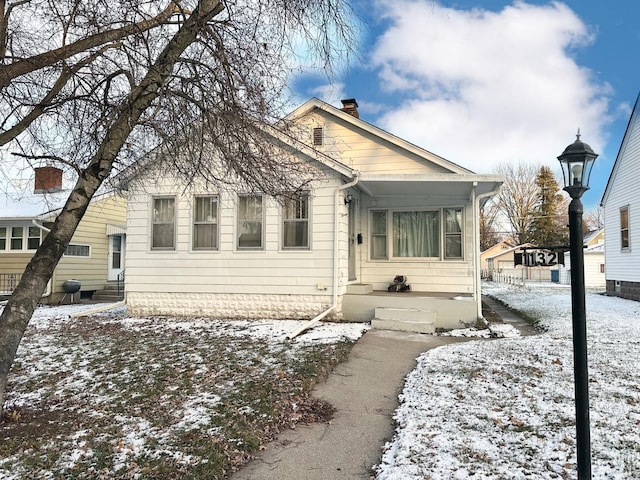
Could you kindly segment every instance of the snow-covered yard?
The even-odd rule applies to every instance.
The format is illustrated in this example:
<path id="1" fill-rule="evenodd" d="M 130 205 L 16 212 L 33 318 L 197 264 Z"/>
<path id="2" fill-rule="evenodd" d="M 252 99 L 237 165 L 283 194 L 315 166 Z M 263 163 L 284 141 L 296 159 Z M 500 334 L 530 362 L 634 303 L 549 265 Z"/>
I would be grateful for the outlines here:
<path id="1" fill-rule="evenodd" d="M 427 352 L 420 357 L 417 368 L 408 375 L 399 407 L 396 412 L 397 433 L 387 446 L 377 473 L 377 480 L 441 479 L 555 479 L 576 478 L 575 417 L 570 299 L 570 288 L 551 285 L 532 286 L 530 290 L 518 290 L 486 284 L 482 291 L 540 321 L 544 333 L 537 336 L 471 342 L 447 346 Z M 590 383 L 591 442 L 593 479 L 640 479 L 640 303 L 588 292 L 586 301 Z"/>
<path id="2" fill-rule="evenodd" d="M 352 344 L 368 326 L 361 324 L 323 324 L 290 341 L 286 339 L 305 322 L 295 321 L 222 322 L 203 319 L 129 318 L 124 309 L 70 319 L 69 314 L 94 306 L 38 307 L 25 335 L 9 377 L 5 420 L 0 422 L 0 477 L 4 480 L 71 478 L 77 479 L 170 478 L 221 478 L 239 467 L 282 429 L 294 427 L 296 423 L 325 420 L 333 413 L 329 405 L 312 397 L 310 388 L 348 354 Z"/>

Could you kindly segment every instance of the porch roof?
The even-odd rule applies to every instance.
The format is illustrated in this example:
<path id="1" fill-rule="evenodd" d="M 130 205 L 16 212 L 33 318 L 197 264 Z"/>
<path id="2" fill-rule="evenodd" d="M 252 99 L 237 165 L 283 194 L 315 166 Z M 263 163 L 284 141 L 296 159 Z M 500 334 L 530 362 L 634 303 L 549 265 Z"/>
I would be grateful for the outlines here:
<path id="1" fill-rule="evenodd" d="M 419 175 L 411 174 L 398 174 L 392 175 L 387 174 L 383 175 L 363 175 L 356 186 L 371 197 L 408 197 L 428 199 L 461 199 L 467 201 L 471 199 L 474 188 L 476 196 L 496 191 L 503 183 L 504 177 L 500 175 L 460 174 L 440 174 L 436 175 L 430 174 Z"/>

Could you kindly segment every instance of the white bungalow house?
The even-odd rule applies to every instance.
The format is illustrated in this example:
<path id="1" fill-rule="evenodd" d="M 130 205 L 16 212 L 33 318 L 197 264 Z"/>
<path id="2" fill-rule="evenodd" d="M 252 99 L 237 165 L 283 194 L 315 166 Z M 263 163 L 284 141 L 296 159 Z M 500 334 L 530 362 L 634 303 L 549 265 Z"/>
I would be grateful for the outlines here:
<path id="1" fill-rule="evenodd" d="M 605 236 L 606 290 L 609 294 L 640 301 L 640 196 L 637 189 L 637 179 L 640 174 L 640 119 L 639 96 L 636 101 L 601 201 L 604 210 L 605 228 Z"/>
<path id="2" fill-rule="evenodd" d="M 130 315 L 203 316 L 225 318 L 316 318 L 368 322 L 386 328 L 422 331 L 460 327 L 462 323 L 475 323 L 481 315 L 479 231 L 479 207 L 498 190 L 503 180 L 499 175 L 479 175 L 397 137 L 358 117 L 356 100 L 344 100 L 342 110 L 313 97 L 288 116 L 303 132 L 295 143 L 273 136 L 301 161 L 310 163 L 324 175 L 312 183 L 307 193 L 282 205 L 260 192 L 236 192 L 181 184 L 172 176 L 146 181 L 144 176 L 128 186 L 126 299 Z M 406 276 L 412 292 L 390 293 L 386 289 L 398 274 Z"/>

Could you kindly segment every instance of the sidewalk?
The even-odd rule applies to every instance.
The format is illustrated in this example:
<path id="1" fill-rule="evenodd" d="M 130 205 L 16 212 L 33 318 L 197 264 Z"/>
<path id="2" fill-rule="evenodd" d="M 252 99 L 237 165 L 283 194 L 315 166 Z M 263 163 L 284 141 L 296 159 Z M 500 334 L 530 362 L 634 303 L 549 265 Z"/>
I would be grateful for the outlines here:
<path id="1" fill-rule="evenodd" d="M 336 414 L 330 422 L 299 426 L 294 430 L 285 431 L 256 459 L 232 476 L 233 480 L 310 480 L 371 479 L 371 467 L 378 463 L 385 443 L 394 433 L 393 413 L 398 405 L 398 395 L 401 391 L 405 376 L 416 366 L 416 359 L 421 353 L 436 347 L 469 339 L 454 337 L 442 337 L 372 329 L 367 332 L 354 346 L 347 361 L 337 366 L 327 380 L 316 387 L 314 394 L 335 406 Z"/>
<path id="2" fill-rule="evenodd" d="M 316 386 L 313 394 L 331 403 L 336 409 L 336 414 L 330 422 L 299 426 L 294 430 L 282 432 L 257 458 L 231 477 L 232 480 L 327 480 L 360 479 L 369 480 L 373 477 L 371 468 L 379 462 L 384 444 L 391 438 L 394 432 L 394 422 L 392 417 L 398 405 L 398 395 L 401 391 L 405 376 L 416 366 L 416 358 L 427 350 L 452 343 L 473 340 L 472 338 L 437 336 L 371 329 L 354 346 L 347 361 L 337 366 L 326 381 Z M 531 335 L 539 333 L 536 329 L 494 300 L 483 296 L 483 301 L 506 322 L 516 327 L 523 335 Z"/>

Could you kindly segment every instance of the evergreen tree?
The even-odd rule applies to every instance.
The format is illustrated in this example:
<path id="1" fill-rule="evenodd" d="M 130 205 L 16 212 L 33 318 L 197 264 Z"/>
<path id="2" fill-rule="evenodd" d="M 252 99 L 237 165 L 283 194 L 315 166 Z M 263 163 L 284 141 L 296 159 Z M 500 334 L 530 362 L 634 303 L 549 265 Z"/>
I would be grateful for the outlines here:
<path id="1" fill-rule="evenodd" d="M 559 185 L 555 178 L 551 169 L 547 166 L 541 166 L 536 177 L 536 185 L 538 189 L 538 201 L 534 209 L 529 241 L 537 245 L 544 246 L 556 246 L 568 244 L 568 230 L 565 219 L 566 215 L 561 212 L 561 208 L 564 204 L 564 198 L 560 191 Z"/>

